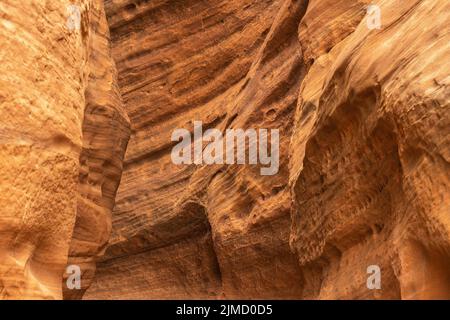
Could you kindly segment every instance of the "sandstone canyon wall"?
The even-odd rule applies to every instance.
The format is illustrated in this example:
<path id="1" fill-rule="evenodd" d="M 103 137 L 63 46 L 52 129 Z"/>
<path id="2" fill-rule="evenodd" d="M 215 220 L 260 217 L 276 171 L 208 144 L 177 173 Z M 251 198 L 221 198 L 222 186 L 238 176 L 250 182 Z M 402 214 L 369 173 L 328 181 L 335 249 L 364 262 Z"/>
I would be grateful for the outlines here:
<path id="1" fill-rule="evenodd" d="M 76 263 L 83 267 L 83 286 L 87 287 L 95 265 L 94 260 L 101 252 L 109 238 L 111 214 L 122 169 L 122 161 L 129 135 L 129 121 L 122 104 L 117 85 L 116 72 L 109 48 L 108 30 L 102 1 L 78 1 L 79 21 L 70 21 L 68 11 L 71 1 L 29 1 L 1 0 L 0 5 L 1 41 L 0 110 L 1 117 L 0 140 L 1 164 L 0 204 L 0 297 L 6 299 L 61 299 L 63 295 L 62 277 L 68 263 Z"/>
<path id="2" fill-rule="evenodd" d="M 0 298 L 132 299 L 205 298 L 340 299 L 450 299 L 450 74 L 450 2 L 442 0 L 397 1 L 393 0 L 138 0 L 28 1 L 1 0 L 0 5 L 0 59 L 0 161 Z M 171 158 L 173 130 L 180 128 L 192 130 L 194 121 L 202 121 L 205 129 L 280 129 L 279 172 L 272 176 L 260 175 L 260 165 L 175 165 Z M 82 267 L 82 290 L 68 290 L 63 272 L 68 264 Z M 82 9 L 80 29 L 68 30 L 66 7 L 72 3 Z M 367 267 L 375 265 L 381 268 L 381 290 L 367 289 Z M 369 4 L 376 4 L 381 11 L 381 28 L 369 28 L 367 10 Z"/>

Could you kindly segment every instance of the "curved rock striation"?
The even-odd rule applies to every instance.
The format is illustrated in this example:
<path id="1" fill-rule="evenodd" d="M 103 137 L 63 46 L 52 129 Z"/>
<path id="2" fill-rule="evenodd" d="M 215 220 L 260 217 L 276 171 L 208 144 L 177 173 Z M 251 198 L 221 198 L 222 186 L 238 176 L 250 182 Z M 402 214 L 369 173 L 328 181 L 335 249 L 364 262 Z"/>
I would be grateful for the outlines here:
<path id="1" fill-rule="evenodd" d="M 449 34 L 441 27 L 450 23 L 449 5 L 446 1 L 380 2 L 382 29 L 369 30 L 365 19 L 353 25 L 353 31 L 348 33 L 348 24 L 334 34 L 335 39 L 308 28 L 318 25 L 321 18 L 316 11 L 322 1 L 312 1 L 299 30 L 300 43 L 322 43 L 325 47 L 312 49 L 306 59 L 314 62 L 302 84 L 291 147 L 291 190 L 294 200 L 292 219 L 291 246 L 295 251 L 305 276 L 304 297 L 309 298 L 360 298 L 423 299 L 450 298 L 450 269 L 449 124 Z M 379 265 L 382 275 L 382 290 L 366 290 L 367 266 Z M 351 12 L 353 5 L 346 1 L 345 16 L 358 16 Z M 340 15 L 331 24 L 340 25 Z M 332 15 L 323 10 L 322 15 Z"/>
<path id="2" fill-rule="evenodd" d="M 443 0 L 392 1 L 346 0 L 138 0 L 18 1 L 4 0 L 0 4 L 0 116 L 0 298 L 69 299 L 450 299 L 450 119 L 449 114 L 450 4 Z M 187 129 L 192 135 L 195 123 L 202 122 L 204 130 L 217 128 L 224 137 L 227 129 L 279 129 L 279 165 L 276 175 L 261 175 L 262 164 L 174 164 L 170 153 L 179 142 L 171 140 L 175 129 Z M 70 290 L 66 285 L 66 266 L 81 267 L 81 290 Z M 80 25 L 75 28 L 66 8 L 74 4 L 79 10 Z M 191 144 L 206 150 L 207 144 L 194 139 Z M 373 25 L 373 12 L 380 14 L 380 25 Z M 382 281 L 373 287 L 373 272 Z M 250 153 L 250 145 L 243 141 L 240 146 Z"/>

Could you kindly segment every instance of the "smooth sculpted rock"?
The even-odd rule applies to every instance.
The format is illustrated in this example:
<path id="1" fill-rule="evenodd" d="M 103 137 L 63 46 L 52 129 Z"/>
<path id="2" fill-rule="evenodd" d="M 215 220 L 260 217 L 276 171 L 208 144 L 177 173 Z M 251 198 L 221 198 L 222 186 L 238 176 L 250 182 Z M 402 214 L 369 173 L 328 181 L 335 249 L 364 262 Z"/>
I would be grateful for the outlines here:
<path id="1" fill-rule="evenodd" d="M 68 266 L 79 266 L 81 273 L 80 290 L 72 290 L 68 284 L 65 276 L 63 286 L 65 299 L 80 299 L 91 283 L 95 274 L 95 268 L 96 260 L 103 255 L 111 233 L 111 213 L 115 203 L 116 192 L 122 175 L 123 161 L 130 134 L 130 125 L 128 116 L 124 110 L 121 96 L 117 83 L 117 74 L 115 64 L 111 57 L 109 37 L 109 31 L 102 1 L 92 1 L 85 14 L 89 30 L 87 71 L 88 81 L 85 91 L 85 107 L 83 125 L 83 147 L 80 157 L 79 182 L 78 192 L 77 213 L 69 254 Z"/>
<path id="2" fill-rule="evenodd" d="M 101 1 L 78 1 L 76 8 L 71 1 L 21 1 L 5 0 L 0 2 L 0 41 L 1 45 L 0 84 L 0 234 L 0 299 L 61 299 L 64 283 L 62 278 L 68 262 L 69 247 L 71 246 L 71 255 L 96 256 L 108 235 L 109 218 L 106 209 L 111 210 L 114 200 L 114 190 L 120 179 L 120 153 L 124 153 L 127 136 L 127 117 L 121 109 L 115 78 L 115 74 L 106 39 L 95 39 L 97 33 L 103 33 L 107 28 Z M 81 221 L 88 211 L 100 211 L 105 214 L 83 229 L 86 223 Z M 96 233 L 96 238 L 89 238 L 88 233 Z M 86 240 L 82 245 L 77 240 Z"/>
<path id="3" fill-rule="evenodd" d="M 113 218 L 113 234 L 92 286 L 84 296 L 89 299 L 102 298 L 297 298 L 301 296 L 302 276 L 296 257 L 289 249 L 290 217 L 290 193 L 287 187 L 289 144 L 300 83 L 305 73 L 297 30 L 308 1 L 266 1 L 256 0 L 234 1 L 191 1 L 105 1 L 112 39 L 112 50 L 119 74 L 119 83 L 132 127 L 132 133 L 126 156 L 124 174 L 118 193 Z M 217 128 L 223 133 L 228 129 L 279 129 L 280 154 L 278 175 L 264 176 L 260 174 L 261 165 L 205 165 L 177 165 L 172 162 L 171 152 L 176 143 L 170 138 L 176 129 L 194 130 L 194 121 L 201 121 L 204 129 Z"/>

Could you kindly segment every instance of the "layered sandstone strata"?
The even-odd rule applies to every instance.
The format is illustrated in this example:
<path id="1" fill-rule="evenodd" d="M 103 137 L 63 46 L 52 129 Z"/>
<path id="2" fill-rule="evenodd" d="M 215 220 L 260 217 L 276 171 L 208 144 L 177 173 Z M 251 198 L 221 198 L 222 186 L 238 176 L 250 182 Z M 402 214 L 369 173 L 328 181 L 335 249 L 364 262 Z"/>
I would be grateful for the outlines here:
<path id="1" fill-rule="evenodd" d="M 368 28 L 366 15 L 367 1 L 260 1 L 105 1 L 112 35 L 113 54 L 119 70 L 119 82 L 132 126 L 132 135 L 127 153 L 124 177 L 119 192 L 113 218 L 113 235 L 87 298 L 443 298 L 449 297 L 449 240 L 448 105 L 449 35 L 442 26 L 449 26 L 448 5 L 445 1 L 380 1 L 382 26 L 380 30 Z M 281 132 L 281 165 L 279 175 L 263 178 L 255 166 L 176 166 L 170 161 L 171 133 L 178 128 L 192 129 L 192 121 L 201 121 L 209 128 L 279 128 Z M 367 267 L 378 265 L 382 273 L 382 290 L 367 290 Z"/>
<path id="2" fill-rule="evenodd" d="M 84 93 L 86 100 L 82 130 L 83 134 L 83 147 L 80 158 L 78 196 L 76 220 L 70 247 L 68 265 L 80 266 L 82 273 L 81 290 L 72 290 L 63 284 L 65 299 L 80 299 L 94 278 L 96 260 L 103 254 L 111 233 L 111 213 L 115 203 L 116 192 L 122 175 L 123 161 L 130 134 L 130 123 L 124 108 L 117 82 L 116 68 L 111 56 L 109 41 L 109 29 L 107 23 L 102 1 L 93 1 L 86 11 L 86 18 L 90 34 L 89 34 L 87 58 L 88 82 Z"/>
<path id="3" fill-rule="evenodd" d="M 0 3 L 0 41 L 4 48 L 0 54 L 0 123 L 0 178 L 0 298 L 134 299 L 169 298 L 430 299 L 450 299 L 450 119 L 449 114 L 450 4 L 443 0 L 394 1 L 344 0 L 105 0 L 101 0 L 20 2 L 5 0 Z M 184 128 L 192 131 L 194 121 L 202 121 L 205 129 L 280 129 L 280 167 L 277 175 L 261 176 L 260 165 L 175 165 L 171 158 L 173 130 Z M 63 271 L 68 264 L 82 267 L 82 290 L 67 290 Z M 66 7 L 74 3 L 82 9 L 80 30 L 68 30 Z M 367 287 L 368 270 L 372 265 L 381 269 L 381 288 L 373 291 Z M 377 4 L 381 14 L 381 28 L 372 28 L 366 15 L 368 4 Z"/>
<path id="4" fill-rule="evenodd" d="M 173 1 L 145 2 L 135 5 L 131 2 L 106 2 L 112 36 L 113 54 L 117 64 L 123 97 L 132 125 L 132 134 L 126 156 L 125 169 L 113 217 L 113 235 L 94 282 L 86 298 L 234 298 L 257 297 L 301 298 L 301 270 L 289 247 L 290 213 L 290 195 L 287 187 L 289 143 L 300 82 L 305 73 L 296 31 L 300 20 L 306 9 L 305 2 L 252 1 L 187 1 L 182 3 Z M 263 177 L 256 166 L 177 166 L 172 163 L 170 153 L 174 144 L 171 140 L 172 131 L 178 128 L 192 129 L 192 122 L 201 120 L 206 128 L 276 128 L 281 130 L 280 171 L 278 175 Z"/>
<path id="5" fill-rule="evenodd" d="M 128 138 L 128 119 L 123 110 L 115 79 L 115 69 L 109 51 L 106 20 L 102 1 L 80 1 L 76 3 L 79 15 L 70 16 L 72 1 L 25 1 L 5 0 L 0 3 L 0 41 L 1 45 L 0 88 L 0 156 L 2 164 L 0 170 L 0 297 L 8 299 L 62 298 L 63 274 L 68 263 L 69 245 L 71 258 L 69 263 L 76 262 L 89 274 L 93 267 L 90 259 L 98 255 L 109 237 L 110 213 L 114 203 L 115 193 L 121 174 L 121 160 Z"/>

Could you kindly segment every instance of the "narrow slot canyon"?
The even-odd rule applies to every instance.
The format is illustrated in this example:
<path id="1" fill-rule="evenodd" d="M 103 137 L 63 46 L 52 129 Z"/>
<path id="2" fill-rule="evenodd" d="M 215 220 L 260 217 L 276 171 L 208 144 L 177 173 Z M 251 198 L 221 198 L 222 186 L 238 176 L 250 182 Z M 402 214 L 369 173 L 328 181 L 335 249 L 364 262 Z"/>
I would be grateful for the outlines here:
<path id="1" fill-rule="evenodd" d="M 0 0 L 0 269 L 0 299 L 131 300 L 160 299 L 368 299 L 450 299 L 450 2 L 443 0 L 393 1 L 339 0 Z M 370 10 L 374 4 L 381 15 L 381 25 L 372 28 Z M 380 287 L 370 288 L 370 270 L 379 270 Z M 69 286 L 72 270 L 80 270 L 81 282 L 74 288 Z M 189 153 L 182 164 L 173 160 L 178 146 Z M 182 134 L 175 139 L 176 131 L 189 133 L 189 143 Z M 237 135 L 229 149 L 229 133 Z M 203 126 L 201 136 L 195 129 L 198 122 Z M 277 170 L 264 175 L 269 165 Z M 263 141 L 270 149 L 262 153 Z"/>

